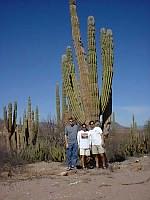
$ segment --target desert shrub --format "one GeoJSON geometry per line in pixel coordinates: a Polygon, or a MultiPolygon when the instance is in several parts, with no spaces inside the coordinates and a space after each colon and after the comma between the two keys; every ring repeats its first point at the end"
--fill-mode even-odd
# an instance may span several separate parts
{"type": "Polygon", "coordinates": [[[126,158],[126,156],[124,152],[122,144],[124,140],[125,136],[124,135],[122,136],[114,132],[112,134],[111,132],[109,136],[106,140],[106,151],[107,157],[109,162],[113,162],[117,161],[120,162],[125,160],[126,158]]]}

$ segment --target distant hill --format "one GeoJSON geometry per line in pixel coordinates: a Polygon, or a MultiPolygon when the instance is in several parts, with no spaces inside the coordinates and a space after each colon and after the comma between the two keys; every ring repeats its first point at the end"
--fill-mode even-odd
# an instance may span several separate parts
{"type": "Polygon", "coordinates": [[[118,128],[130,128],[125,126],[124,126],[120,124],[117,122],[115,122],[115,127],[118,128]]]}
{"type": "Polygon", "coordinates": [[[119,133],[117,134],[121,133],[126,134],[124,133],[129,133],[130,131],[130,127],[126,127],[116,122],[115,123],[113,128],[115,129],[115,133],[119,133]]]}
{"type": "MultiPolygon", "coordinates": [[[[114,128],[116,133],[124,133],[122,134],[126,133],[129,133],[130,131],[130,127],[127,127],[120,124],[116,122],[115,123],[114,128]]],[[[144,127],[145,126],[139,126],[136,128],[140,131],[142,131],[144,127]]]]}

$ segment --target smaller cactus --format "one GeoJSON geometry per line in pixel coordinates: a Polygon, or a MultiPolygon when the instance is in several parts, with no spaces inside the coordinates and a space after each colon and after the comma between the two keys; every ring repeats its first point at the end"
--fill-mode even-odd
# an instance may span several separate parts
{"type": "Polygon", "coordinates": [[[6,105],[3,110],[4,110],[4,120],[5,126],[9,134],[7,140],[8,140],[7,145],[8,143],[8,147],[11,151],[13,148],[13,144],[14,144],[16,148],[17,146],[17,139],[15,131],[16,131],[17,123],[16,124],[17,116],[17,102],[14,102],[14,110],[12,107],[12,103],[9,103],[8,106],[8,111],[6,107],[6,105]],[[12,139],[12,135],[13,137],[13,142],[12,139]]]}
{"type": "Polygon", "coordinates": [[[33,118],[32,122],[33,126],[32,132],[34,133],[32,133],[33,137],[32,140],[32,144],[35,145],[36,143],[37,137],[39,130],[39,115],[38,106],[36,106],[36,110],[34,116],[35,114],[35,121],[33,118]]]}

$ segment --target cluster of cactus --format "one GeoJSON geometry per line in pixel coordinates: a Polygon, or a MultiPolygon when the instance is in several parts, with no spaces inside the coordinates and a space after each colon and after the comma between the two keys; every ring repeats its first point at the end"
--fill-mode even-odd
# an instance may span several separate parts
{"type": "Polygon", "coordinates": [[[88,53],[86,54],[82,43],[80,34],[79,21],[77,15],[76,8],[76,4],[75,0],[70,0],[70,8],[72,28],[72,33],[74,44],[75,51],[77,59],[78,67],[78,76],[75,68],[73,61],[72,51],[70,47],[67,47],[66,54],[62,56],[62,75],[63,79],[62,84],[62,118],[65,118],[67,112],[74,116],[79,123],[87,123],[91,120],[99,120],[101,115],[103,120],[103,125],[109,121],[110,121],[110,118],[112,110],[112,87],[113,65],[113,46],[112,31],[109,29],[101,29],[101,52],[103,69],[102,78],[102,83],[101,96],[99,93],[98,83],[97,62],[96,44],[95,37],[95,21],[93,16],[88,16],[88,53]]]}
{"type": "Polygon", "coordinates": [[[26,145],[25,148],[21,149],[20,154],[19,154],[23,159],[31,162],[38,161],[49,161],[47,160],[57,161],[61,162],[61,161],[65,160],[65,156],[64,137],[64,128],[62,123],[60,123],[56,124],[54,120],[50,120],[50,121],[44,123],[40,128],[40,134],[38,134],[38,139],[35,145],[26,145]]]}
{"type": "Polygon", "coordinates": [[[29,96],[28,103],[28,111],[26,115],[26,111],[23,118],[23,123],[22,125],[21,118],[19,123],[17,123],[17,102],[14,103],[14,108],[12,107],[12,103],[9,103],[8,105],[8,109],[5,105],[4,110],[4,117],[5,127],[8,133],[7,135],[6,133],[7,141],[7,145],[9,150],[11,151],[15,151],[20,152],[20,150],[24,148],[30,144],[34,144],[36,143],[37,135],[39,131],[39,118],[38,107],[36,107],[35,115],[33,110],[32,112],[31,109],[31,100],[29,96]]]}
{"type": "Polygon", "coordinates": [[[150,152],[150,131],[149,134],[146,130],[148,129],[146,129],[141,132],[138,131],[137,125],[135,121],[135,120],[133,115],[132,123],[131,125],[129,137],[127,139],[126,144],[124,144],[125,154],[128,156],[141,155],[146,154],[150,152]]]}
{"type": "Polygon", "coordinates": [[[35,113],[32,109],[31,104],[31,100],[29,96],[28,101],[28,105],[27,114],[25,110],[24,112],[23,121],[23,128],[24,136],[24,140],[27,146],[30,144],[34,144],[33,145],[36,143],[37,135],[39,131],[39,113],[37,105],[36,108],[35,113]]]}
{"type": "Polygon", "coordinates": [[[36,145],[33,146],[33,145],[26,146],[25,148],[21,150],[20,154],[21,158],[27,161],[33,162],[36,161],[42,161],[51,159],[49,157],[50,153],[49,155],[49,149],[47,145],[46,147],[42,141],[39,142],[37,142],[36,145]]]}
{"type": "Polygon", "coordinates": [[[143,134],[141,133],[137,133],[133,136],[132,134],[132,136],[129,140],[127,144],[124,144],[124,148],[123,146],[125,153],[125,155],[128,156],[134,156],[148,154],[146,153],[150,152],[150,150],[148,148],[149,145],[148,144],[150,141],[146,139],[144,132],[143,134]]]}
{"type": "MultiPolygon", "coordinates": [[[[26,110],[24,111],[23,120],[20,119],[19,123],[17,123],[17,103],[15,102],[13,108],[11,102],[8,106],[8,108],[4,107],[4,115],[5,127],[7,131],[6,134],[8,137],[8,144],[10,151],[11,149],[11,154],[12,156],[14,152],[17,152],[17,157],[14,159],[18,158],[22,158],[21,159],[33,162],[36,161],[45,161],[49,160],[58,161],[62,161],[65,159],[64,136],[64,129],[62,124],[58,122],[57,127],[54,122],[51,122],[50,126],[48,128],[50,132],[51,133],[44,136],[39,136],[39,115],[38,108],[37,106],[35,111],[36,112],[32,111],[31,99],[29,96],[28,100],[27,113],[26,110]]],[[[58,87],[57,94],[58,94],[59,89],[58,87]]]]}
{"type": "Polygon", "coordinates": [[[35,146],[31,145],[26,147],[27,148],[22,149],[21,153],[20,151],[21,158],[23,158],[25,160],[33,162],[34,161],[47,161],[49,160],[61,162],[61,161],[65,160],[65,150],[64,146],[57,143],[56,145],[55,140],[53,141],[51,141],[49,137],[39,137],[37,142],[35,146]]]}
{"type": "Polygon", "coordinates": [[[55,161],[59,161],[60,162],[64,160],[65,160],[65,148],[58,145],[56,146],[51,146],[50,150],[51,160],[55,161]]]}
{"type": "Polygon", "coordinates": [[[106,142],[107,154],[109,161],[121,161],[131,156],[139,156],[150,153],[150,121],[146,123],[145,127],[141,129],[139,129],[135,121],[135,119],[133,115],[131,126],[128,132],[125,133],[121,131],[118,132],[117,127],[114,127],[113,129],[113,123],[112,126],[112,132],[110,136],[106,142]]]}

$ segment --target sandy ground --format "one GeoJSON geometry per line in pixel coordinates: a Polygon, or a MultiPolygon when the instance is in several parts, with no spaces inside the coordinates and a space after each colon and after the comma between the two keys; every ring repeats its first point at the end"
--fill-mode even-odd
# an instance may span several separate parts
{"type": "Polygon", "coordinates": [[[18,167],[14,169],[8,169],[7,167],[1,171],[0,178],[0,200],[59,200],[63,199],[70,200],[102,200],[100,199],[109,200],[150,200],[150,156],[145,156],[140,158],[132,158],[128,160],[121,163],[115,163],[110,165],[109,169],[104,170],[102,169],[93,169],[72,171],[66,176],[62,176],[61,173],[65,170],[64,166],[60,163],[49,163],[41,162],[39,163],[26,165],[25,167],[18,167]]]}

